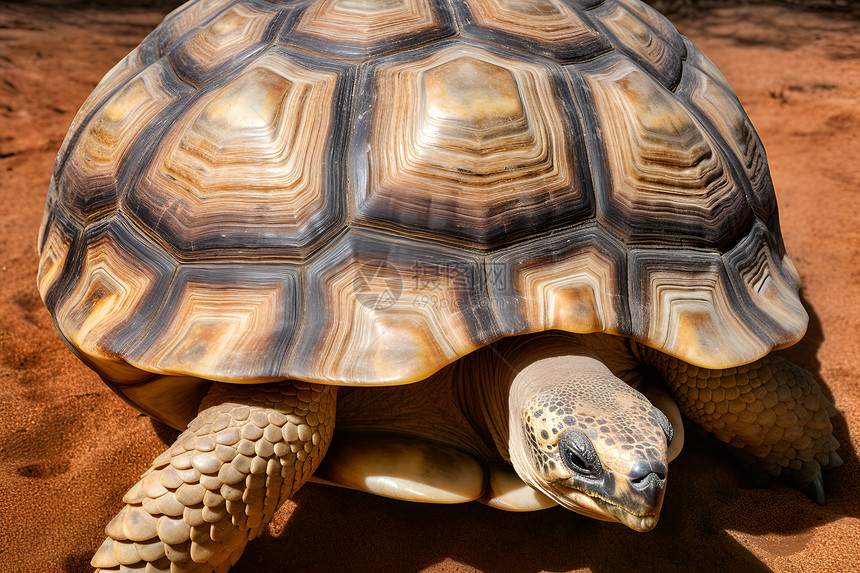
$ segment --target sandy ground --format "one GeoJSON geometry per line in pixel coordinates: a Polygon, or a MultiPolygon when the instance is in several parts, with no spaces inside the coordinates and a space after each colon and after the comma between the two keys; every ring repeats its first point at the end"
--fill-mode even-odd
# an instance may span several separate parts
{"type": "MultiPolygon", "coordinates": [[[[619,525],[598,523],[559,508],[532,514],[506,514],[477,504],[426,507],[310,484],[280,510],[266,535],[251,543],[234,571],[620,571],[638,568],[660,571],[860,571],[860,466],[855,452],[860,434],[860,262],[860,21],[775,7],[748,7],[721,10],[676,24],[718,64],[735,88],[765,142],[778,194],[785,241],[803,279],[803,296],[812,319],[806,339],[784,354],[818,375],[841,413],[834,421],[845,466],[826,475],[827,506],[818,507],[800,493],[777,483],[766,489],[753,488],[738,466],[706,436],[693,436],[681,457],[672,464],[662,518],[656,531],[639,535],[619,525]]],[[[63,346],[35,289],[36,237],[54,156],[74,113],[101,76],[161,20],[167,3],[139,2],[137,8],[85,7],[62,1],[52,8],[0,3],[0,411],[0,571],[86,571],[88,560],[102,539],[102,527],[119,508],[122,494],[177,433],[144,417],[119,400],[63,346]]]]}

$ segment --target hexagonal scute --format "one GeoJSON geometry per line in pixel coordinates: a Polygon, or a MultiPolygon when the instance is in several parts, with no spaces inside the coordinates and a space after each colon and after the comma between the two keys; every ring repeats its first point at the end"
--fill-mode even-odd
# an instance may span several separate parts
{"type": "Polygon", "coordinates": [[[800,337],[808,319],[797,297],[798,276],[781,243],[772,186],[760,142],[722,74],[657,12],[635,0],[283,0],[203,0],[180,7],[102,81],[76,117],[58,156],[39,240],[39,290],[69,346],[139,407],[178,427],[211,380],[249,382],[294,378],[337,384],[412,383],[499,337],[545,330],[604,332],[631,337],[696,365],[717,369],[747,362],[800,337]]]}
{"type": "Polygon", "coordinates": [[[584,61],[613,48],[610,42],[595,29],[585,12],[575,10],[560,0],[468,0],[454,3],[458,11],[459,20],[463,23],[464,37],[470,37],[512,48],[516,47],[530,53],[550,57],[564,63],[584,61]]]}
{"type": "Polygon", "coordinates": [[[686,57],[686,39],[678,33],[677,29],[673,25],[663,14],[644,1],[638,0],[617,0],[619,4],[623,5],[625,9],[633,13],[643,21],[647,23],[651,29],[655,31],[663,41],[667,42],[671,46],[671,50],[676,50],[682,60],[686,57]]]}
{"type": "Polygon", "coordinates": [[[629,255],[630,291],[629,302],[632,315],[634,336],[645,344],[696,366],[714,369],[727,368],[755,360],[768,353],[772,348],[770,335],[762,330],[761,324],[756,319],[756,311],[738,297],[723,261],[718,254],[691,250],[675,249],[669,258],[665,250],[651,249],[634,249],[629,255]]]}
{"type": "Polygon", "coordinates": [[[723,247],[751,225],[752,212],[742,187],[714,136],[698,121],[683,102],[627,59],[610,54],[587,66],[572,66],[571,74],[582,73],[573,81],[586,83],[591,99],[604,168],[594,172],[598,180],[596,191],[600,219],[630,242],[639,243],[723,247]]]}
{"type": "Polygon", "coordinates": [[[737,305],[746,311],[750,317],[749,321],[759,325],[760,336],[775,348],[788,346],[800,340],[805,332],[808,322],[808,316],[799,298],[799,277],[793,264],[787,256],[780,256],[775,245],[776,241],[764,224],[757,221],[750,233],[731,250],[723,255],[728,273],[737,294],[737,305]]]}
{"type": "Polygon", "coordinates": [[[415,47],[455,34],[453,19],[445,2],[441,0],[321,0],[308,6],[294,24],[286,29],[280,40],[285,44],[312,50],[338,57],[359,58],[396,52],[408,47],[415,47]]]}
{"type": "Polygon", "coordinates": [[[154,36],[158,55],[162,56],[170,52],[178,41],[190,32],[206,25],[211,19],[224,11],[230,5],[236,0],[210,0],[202,1],[198,0],[185,3],[168,14],[152,34],[154,36]]]}
{"type": "MultiPolygon", "coordinates": [[[[69,255],[75,242],[81,233],[80,226],[69,218],[65,211],[57,208],[55,199],[49,190],[48,199],[40,228],[37,247],[40,255],[37,277],[37,285],[41,298],[52,313],[56,303],[56,292],[62,290],[64,284],[70,278],[62,273],[69,259],[69,255]]],[[[55,188],[52,180],[51,189],[55,188]]]]}
{"type": "Polygon", "coordinates": [[[680,79],[685,49],[685,44],[675,29],[662,15],[638,0],[607,0],[590,13],[591,17],[608,31],[612,42],[616,49],[637,63],[659,80],[662,85],[668,89],[674,89],[680,79]]]}
{"type": "Polygon", "coordinates": [[[685,66],[693,66],[708,75],[711,79],[719,84],[729,91],[732,91],[730,84],[723,74],[709,58],[696,46],[688,38],[683,38],[686,55],[685,66]]]}
{"type": "Polygon", "coordinates": [[[77,136],[62,169],[55,176],[57,198],[59,203],[82,222],[108,215],[115,209],[119,190],[133,161],[127,161],[136,154],[132,150],[134,146],[146,143],[143,127],[159,118],[184,94],[188,92],[188,86],[176,78],[169,66],[162,60],[146,68],[114,92],[90,117],[77,136]]]}
{"type": "Polygon", "coordinates": [[[111,380],[124,382],[138,380],[149,375],[131,366],[125,360],[126,352],[132,342],[143,335],[154,318],[161,304],[176,262],[131,224],[120,217],[111,217],[88,227],[83,237],[75,242],[70,258],[71,268],[64,274],[70,281],[56,301],[53,310],[56,324],[61,334],[86,362],[94,365],[98,371],[111,380]]]}
{"type": "Polygon", "coordinates": [[[182,265],[172,280],[161,313],[161,318],[136,344],[127,346],[126,360],[150,372],[162,374],[195,376],[210,380],[250,382],[283,379],[286,360],[299,318],[300,308],[298,301],[298,269],[288,263],[268,264],[245,262],[241,264],[222,263],[182,265]]]}
{"type": "Polygon", "coordinates": [[[124,201],[131,212],[184,259],[221,258],[235,254],[252,257],[264,255],[298,259],[337,228],[344,216],[345,204],[340,157],[343,153],[353,74],[350,65],[319,61],[275,47],[265,52],[236,74],[212,82],[190,99],[182,115],[151,138],[160,140],[152,157],[146,159],[139,179],[129,189],[124,201]]]}
{"type": "Polygon", "coordinates": [[[145,68],[156,61],[154,41],[151,36],[146,39],[112,68],[99,82],[93,92],[89,95],[76,114],[68,130],[57,156],[53,176],[57,177],[64,164],[69,147],[77,139],[79,129],[88,122],[92,113],[104,104],[106,99],[112,96],[117,89],[122,89],[127,82],[145,68]]]}
{"type": "Polygon", "coordinates": [[[690,109],[699,111],[704,117],[724,139],[725,144],[736,158],[748,181],[750,203],[756,215],[766,223],[776,211],[777,207],[773,183],[771,178],[764,148],[755,130],[734,93],[708,74],[693,65],[685,65],[684,74],[676,92],[689,101],[690,109]]]}
{"type": "Polygon", "coordinates": [[[599,225],[593,223],[528,240],[488,255],[488,275],[493,306],[498,321],[506,334],[554,330],[580,333],[603,332],[627,335],[631,333],[629,310],[626,303],[627,289],[626,253],[624,245],[599,225]]]}
{"type": "Polygon", "coordinates": [[[548,226],[560,226],[587,217],[591,214],[590,179],[583,169],[585,153],[576,134],[582,131],[575,102],[567,89],[561,70],[549,61],[527,61],[465,42],[453,42],[444,47],[418,51],[374,62],[365,68],[360,83],[356,115],[358,119],[351,148],[350,177],[354,192],[356,220],[362,224],[402,229],[413,235],[436,236],[481,248],[515,240],[548,226]]]}
{"type": "Polygon", "coordinates": [[[248,6],[237,4],[217,14],[203,26],[195,28],[178,42],[168,55],[178,75],[196,85],[201,83],[214,74],[223,75],[229,70],[254,53],[262,49],[272,40],[285,17],[278,12],[264,11],[248,6]]]}
{"type": "Polygon", "coordinates": [[[292,375],[304,380],[351,384],[384,384],[413,382],[423,379],[439,368],[501,336],[490,311],[482,257],[465,251],[415,239],[408,239],[376,231],[350,229],[347,233],[320,252],[304,270],[305,300],[301,339],[296,349],[292,375]]]}

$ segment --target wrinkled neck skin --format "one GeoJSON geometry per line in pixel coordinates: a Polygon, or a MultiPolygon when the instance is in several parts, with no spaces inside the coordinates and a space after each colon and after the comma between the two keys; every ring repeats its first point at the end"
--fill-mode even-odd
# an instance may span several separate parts
{"type": "Polygon", "coordinates": [[[614,375],[606,363],[617,373],[636,367],[626,341],[617,338],[580,336],[551,332],[502,340],[487,349],[492,355],[483,361],[475,398],[481,410],[470,416],[489,433],[501,456],[510,462],[522,480],[569,509],[600,520],[619,521],[638,531],[648,531],[656,525],[663,496],[668,465],[666,418],[640,394],[614,375]]]}

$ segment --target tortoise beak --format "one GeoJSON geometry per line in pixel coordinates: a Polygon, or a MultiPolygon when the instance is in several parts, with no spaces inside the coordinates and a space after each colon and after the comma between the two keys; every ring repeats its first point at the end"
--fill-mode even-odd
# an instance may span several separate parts
{"type": "Polygon", "coordinates": [[[665,493],[666,481],[666,465],[660,462],[639,462],[634,463],[627,476],[608,471],[598,479],[584,479],[578,476],[564,482],[553,484],[553,497],[561,504],[577,512],[602,520],[619,522],[639,532],[648,532],[656,526],[665,493]]]}
{"type": "Polygon", "coordinates": [[[622,523],[635,531],[645,533],[655,528],[659,517],[659,512],[653,515],[643,516],[636,516],[627,512],[620,508],[610,507],[610,510],[617,519],[622,523]]]}

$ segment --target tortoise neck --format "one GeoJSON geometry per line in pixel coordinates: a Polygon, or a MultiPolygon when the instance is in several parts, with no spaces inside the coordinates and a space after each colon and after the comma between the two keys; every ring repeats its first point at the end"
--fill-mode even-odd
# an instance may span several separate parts
{"type": "Polygon", "coordinates": [[[470,408],[466,413],[478,432],[491,441],[503,459],[513,463],[512,457],[519,457],[513,450],[519,449],[522,441],[522,410],[531,397],[545,388],[565,383],[574,374],[592,373],[611,374],[610,370],[585,343],[582,336],[555,332],[546,332],[538,334],[504,339],[481,349],[474,359],[463,365],[464,370],[459,376],[463,398],[460,402],[470,408]]]}

